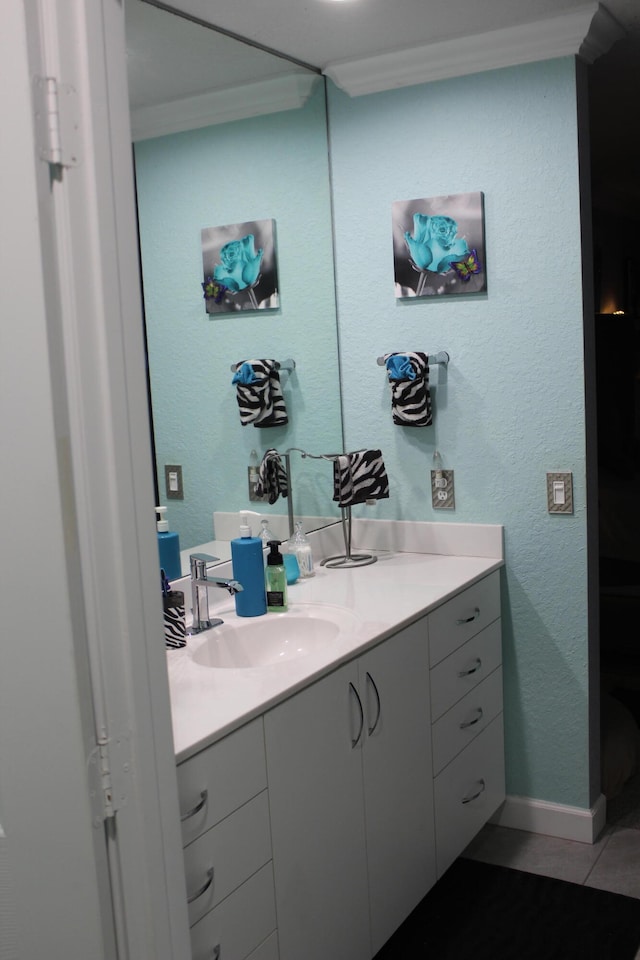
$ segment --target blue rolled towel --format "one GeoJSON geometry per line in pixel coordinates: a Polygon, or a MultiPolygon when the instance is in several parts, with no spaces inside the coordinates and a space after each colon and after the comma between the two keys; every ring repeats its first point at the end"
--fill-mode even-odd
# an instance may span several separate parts
{"type": "Polygon", "coordinates": [[[254,383],[257,379],[251,363],[244,361],[237,369],[232,379],[232,384],[249,384],[254,383]]]}
{"type": "Polygon", "coordinates": [[[392,354],[386,358],[386,367],[388,372],[389,380],[396,380],[407,379],[414,380],[416,377],[416,372],[409,357],[405,354],[392,354]]]}

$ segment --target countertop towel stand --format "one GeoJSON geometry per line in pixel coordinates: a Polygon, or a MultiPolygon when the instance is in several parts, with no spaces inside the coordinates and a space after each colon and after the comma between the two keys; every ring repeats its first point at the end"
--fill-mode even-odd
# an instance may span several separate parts
{"type": "MultiPolygon", "coordinates": [[[[320,565],[329,568],[344,569],[368,565],[377,562],[377,557],[370,554],[354,554],[351,549],[352,533],[352,513],[351,506],[341,507],[341,519],[345,548],[345,553],[324,559],[320,565]]],[[[340,457],[346,455],[337,453],[327,454],[312,454],[300,448],[289,448],[285,455],[288,459],[291,452],[299,452],[302,458],[321,459],[334,462],[340,457]]],[[[363,452],[362,449],[354,452],[363,452]]]]}
{"type": "MultiPolygon", "coordinates": [[[[441,351],[434,354],[427,354],[429,361],[429,366],[437,364],[447,365],[450,359],[449,354],[445,351],[441,351]]],[[[385,365],[385,356],[379,356],[377,359],[377,363],[380,367],[385,365]]]]}

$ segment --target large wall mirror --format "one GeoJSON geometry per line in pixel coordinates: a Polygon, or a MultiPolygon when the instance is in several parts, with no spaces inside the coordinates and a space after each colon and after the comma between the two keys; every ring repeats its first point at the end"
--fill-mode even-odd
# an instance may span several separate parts
{"type": "MultiPolygon", "coordinates": [[[[170,529],[179,532],[182,550],[234,535],[221,517],[249,508],[266,517],[288,514],[287,500],[249,502],[248,466],[271,448],[324,453],[343,450],[339,379],[325,90],[323,79],[312,71],[145,0],[126,0],[126,17],[129,82],[156,466],[160,501],[167,506],[170,529]],[[241,422],[232,365],[253,358],[295,361],[295,369],[279,371],[288,420],[288,424],[261,428],[241,422]],[[264,251],[252,291],[227,289],[220,307],[204,297],[203,229],[210,245],[251,235],[264,251]],[[184,499],[167,498],[165,467],[181,466],[184,499]]],[[[290,462],[295,517],[305,517],[308,530],[337,519],[330,464],[291,453],[290,462]]],[[[209,265],[224,260],[214,248],[209,265]]]]}

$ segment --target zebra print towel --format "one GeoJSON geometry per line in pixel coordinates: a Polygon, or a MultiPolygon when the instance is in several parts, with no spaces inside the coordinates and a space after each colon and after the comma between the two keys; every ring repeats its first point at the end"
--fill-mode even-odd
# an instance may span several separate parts
{"type": "Polygon", "coordinates": [[[384,358],[391,390],[392,415],[394,424],[410,426],[428,426],[432,424],[432,413],[429,386],[429,378],[428,355],[421,352],[388,353],[384,358]]]}
{"type": "Polygon", "coordinates": [[[231,380],[236,387],[241,424],[246,425],[253,422],[254,427],[266,428],[288,424],[288,416],[275,360],[267,359],[253,359],[238,362],[236,372],[231,380]]]}
{"type": "Polygon", "coordinates": [[[333,500],[338,502],[341,507],[345,507],[364,502],[370,499],[383,499],[389,497],[389,484],[381,450],[366,450],[339,456],[334,462],[334,493],[333,500]]]}
{"type": "Polygon", "coordinates": [[[288,494],[287,473],[276,448],[270,448],[265,453],[258,470],[258,479],[255,486],[256,494],[260,497],[267,497],[269,503],[273,504],[281,494],[285,498],[288,494]]]}

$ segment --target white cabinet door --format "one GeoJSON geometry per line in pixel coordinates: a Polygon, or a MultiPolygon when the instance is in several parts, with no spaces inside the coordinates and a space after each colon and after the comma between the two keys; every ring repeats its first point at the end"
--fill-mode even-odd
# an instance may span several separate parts
{"type": "Polygon", "coordinates": [[[265,731],[280,958],[286,960],[368,960],[371,956],[361,756],[364,732],[357,692],[357,665],[353,663],[344,666],[265,714],[265,731]]]}
{"type": "Polygon", "coordinates": [[[361,656],[359,662],[359,691],[365,707],[365,746],[362,753],[364,775],[368,869],[371,916],[372,947],[375,954],[425,895],[436,880],[429,696],[429,668],[426,618],[361,656]]]}

